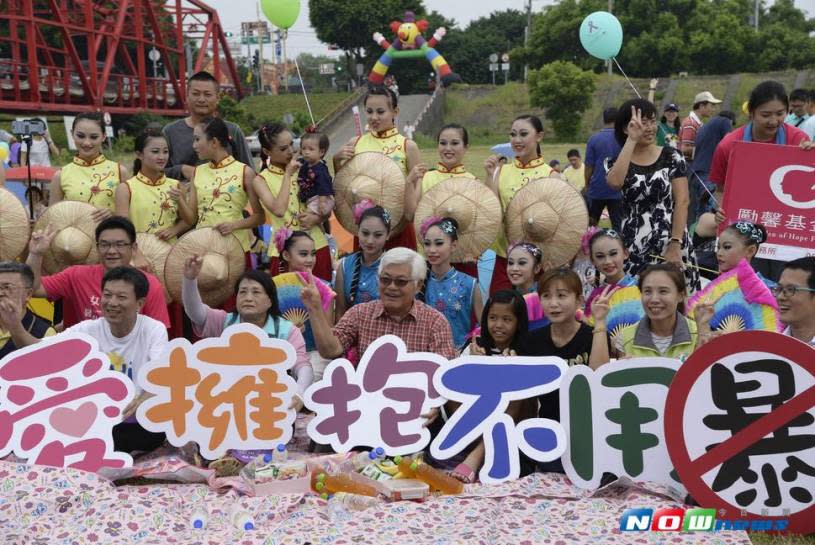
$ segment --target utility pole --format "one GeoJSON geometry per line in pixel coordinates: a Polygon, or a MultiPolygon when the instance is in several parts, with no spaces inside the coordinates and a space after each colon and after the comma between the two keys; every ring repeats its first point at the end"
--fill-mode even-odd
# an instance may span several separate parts
{"type": "Polygon", "coordinates": [[[260,93],[264,94],[264,67],[263,44],[267,29],[265,23],[261,20],[260,13],[260,5],[259,2],[256,6],[256,12],[258,20],[257,30],[259,54],[259,66],[258,70],[260,93]]]}
{"type": "MultiPolygon", "coordinates": [[[[527,0],[526,6],[527,16],[527,24],[525,30],[525,37],[524,46],[526,50],[528,47],[531,32],[532,12],[532,0],[527,0]]],[[[524,66],[524,82],[528,82],[528,60],[524,66]]],[[[527,49],[526,54],[527,58],[529,54],[527,49]]]]}
{"type": "Polygon", "coordinates": [[[759,29],[759,22],[760,4],[760,0],[755,0],[755,11],[754,16],[755,30],[758,31],[759,29]]]}
{"type": "MultiPolygon", "coordinates": [[[[610,59],[606,61],[607,63],[608,74],[610,77],[613,73],[613,69],[612,60],[610,59]]],[[[609,13],[613,13],[613,0],[608,0],[608,11],[609,13]]]]}

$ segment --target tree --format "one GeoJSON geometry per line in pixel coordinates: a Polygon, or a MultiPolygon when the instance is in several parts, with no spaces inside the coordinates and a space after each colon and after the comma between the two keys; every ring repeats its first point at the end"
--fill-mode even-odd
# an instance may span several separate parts
{"type": "Polygon", "coordinates": [[[562,61],[556,61],[543,66],[538,70],[530,70],[528,82],[531,106],[546,108],[546,117],[552,121],[557,137],[561,140],[571,141],[576,137],[580,127],[581,114],[591,106],[592,96],[595,87],[594,76],[591,72],[583,70],[573,63],[562,61]]]}

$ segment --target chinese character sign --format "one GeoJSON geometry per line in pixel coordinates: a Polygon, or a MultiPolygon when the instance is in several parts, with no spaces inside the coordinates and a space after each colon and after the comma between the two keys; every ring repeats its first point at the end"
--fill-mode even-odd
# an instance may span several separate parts
{"type": "Polygon", "coordinates": [[[562,459],[564,468],[571,481],[578,486],[593,489],[598,487],[605,472],[620,476],[627,476],[636,481],[658,482],[676,489],[677,493],[684,496],[680,483],[675,477],[665,441],[663,420],[665,403],[673,376],[681,364],[678,360],[663,358],[635,358],[608,363],[593,371],[588,366],[572,366],[561,384],[560,407],[561,420],[568,438],[566,451],[562,459]]]}
{"type": "Polygon", "coordinates": [[[485,448],[485,460],[479,474],[480,481],[487,483],[496,483],[518,478],[520,471],[519,449],[533,459],[544,462],[552,461],[562,455],[565,441],[563,429],[559,423],[551,419],[531,418],[516,424],[509,411],[511,402],[535,397],[557,389],[566,364],[562,359],[553,357],[532,358],[526,357],[488,357],[464,356],[449,363],[436,374],[435,387],[444,397],[461,403],[431,444],[430,453],[438,459],[450,458],[475,442],[483,439],[485,448]]]}
{"type": "Polygon", "coordinates": [[[166,433],[169,441],[178,447],[192,441],[199,444],[202,456],[215,460],[231,449],[270,449],[280,443],[286,443],[291,437],[296,413],[289,407],[297,385],[286,371],[294,365],[296,354],[289,342],[271,338],[261,329],[249,324],[239,324],[225,329],[220,337],[204,339],[192,344],[185,339],[174,339],[170,344],[166,357],[150,363],[139,370],[138,385],[154,396],[142,403],[137,412],[138,422],[149,431],[166,433]]]}
{"type": "Polygon", "coordinates": [[[705,345],[694,353],[677,372],[666,403],[666,437],[671,457],[682,480],[693,497],[703,505],[724,509],[733,514],[745,512],[749,518],[790,518],[790,531],[809,534],[815,530],[815,350],[806,344],[790,337],[761,331],[731,333],[705,345]]]}
{"type": "Polygon", "coordinates": [[[416,452],[425,447],[430,440],[430,433],[423,425],[424,421],[421,416],[442,405],[444,401],[434,387],[433,378],[438,368],[448,363],[445,358],[432,353],[408,353],[403,341],[395,336],[388,335],[379,338],[366,349],[356,370],[347,359],[336,359],[327,366],[322,380],[312,385],[305,393],[305,405],[317,414],[308,426],[308,435],[318,443],[329,444],[336,452],[346,452],[356,447],[382,447],[388,455],[402,455],[416,452]]]}
{"type": "Polygon", "coordinates": [[[815,253],[815,169],[810,152],[791,146],[739,142],[735,144],[729,161],[723,205],[728,219],[722,226],[741,220],[763,223],[768,232],[768,241],[760,246],[757,257],[786,261],[815,253]]]}
{"type": "Polygon", "coordinates": [[[103,467],[123,468],[132,465],[131,455],[113,451],[112,428],[122,420],[122,413],[134,395],[134,385],[125,375],[111,370],[108,357],[99,350],[96,340],[83,334],[74,333],[49,338],[29,347],[16,350],[0,361],[0,458],[12,452],[30,463],[73,468],[94,472],[103,467]]]}

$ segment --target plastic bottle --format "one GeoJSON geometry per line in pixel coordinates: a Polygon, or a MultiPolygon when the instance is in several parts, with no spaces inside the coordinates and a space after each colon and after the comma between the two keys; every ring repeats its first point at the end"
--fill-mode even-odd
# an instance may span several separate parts
{"type": "Polygon", "coordinates": [[[426,483],[432,488],[446,494],[460,494],[463,490],[463,483],[460,481],[426,464],[407,458],[397,457],[394,461],[398,464],[400,471],[405,477],[418,479],[426,483]]]}
{"type": "Polygon", "coordinates": [[[374,487],[357,482],[345,475],[330,475],[323,472],[313,472],[311,481],[312,489],[326,499],[328,494],[335,494],[338,492],[345,492],[367,496],[375,497],[378,493],[374,487]]]}
{"type": "Polygon", "coordinates": [[[355,454],[350,460],[355,470],[360,471],[366,466],[381,458],[384,458],[384,450],[380,447],[371,451],[365,451],[355,454]]]}
{"type": "Polygon", "coordinates": [[[240,476],[249,481],[254,480],[258,469],[273,463],[282,463],[288,461],[288,452],[285,444],[280,443],[270,452],[259,455],[244,466],[240,472],[240,476]]]}
{"type": "Polygon", "coordinates": [[[345,509],[349,511],[361,511],[371,507],[375,507],[379,504],[379,500],[377,498],[344,492],[338,492],[332,497],[332,501],[339,501],[345,509]]]}
{"type": "Polygon", "coordinates": [[[193,513],[190,519],[190,527],[194,529],[203,529],[207,527],[208,521],[208,515],[207,511],[203,508],[197,508],[193,513]]]}
{"type": "Polygon", "coordinates": [[[249,531],[255,529],[255,525],[254,520],[250,513],[239,506],[234,506],[229,513],[229,520],[234,527],[240,530],[249,531]]]}
{"type": "Polygon", "coordinates": [[[285,444],[280,442],[270,455],[270,460],[266,463],[272,462],[279,463],[288,461],[288,452],[285,444]]]}

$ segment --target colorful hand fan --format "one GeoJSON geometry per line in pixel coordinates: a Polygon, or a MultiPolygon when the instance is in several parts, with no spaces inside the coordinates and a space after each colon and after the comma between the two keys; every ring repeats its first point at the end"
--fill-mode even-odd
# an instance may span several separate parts
{"type": "MultiPolygon", "coordinates": [[[[303,288],[308,281],[305,273],[288,272],[278,275],[273,278],[276,286],[278,301],[283,318],[291,322],[297,327],[303,326],[309,317],[308,312],[303,303],[300,296],[303,288]]],[[[313,278],[320,293],[324,310],[328,309],[336,294],[328,285],[318,278],[313,278]]]]}
{"type": "Polygon", "coordinates": [[[526,304],[529,323],[528,331],[533,331],[544,327],[550,323],[550,319],[546,318],[540,302],[540,297],[536,292],[524,294],[524,299],[526,304]]]}
{"type": "Polygon", "coordinates": [[[688,301],[687,316],[694,319],[694,308],[702,300],[710,296],[710,300],[714,302],[714,314],[710,324],[711,329],[728,332],[747,330],[762,330],[778,332],[784,331],[780,320],[777,304],[769,289],[756,274],[748,262],[743,259],[735,268],[721,275],[696,294],[688,301]]]}
{"type": "MultiPolygon", "coordinates": [[[[646,316],[641,301],[641,293],[637,285],[631,285],[629,286],[616,288],[613,292],[609,300],[609,311],[606,321],[608,331],[611,337],[616,336],[625,327],[636,324],[646,316]]],[[[594,321],[593,317],[589,316],[587,321],[590,326],[594,326],[594,321]]]]}

